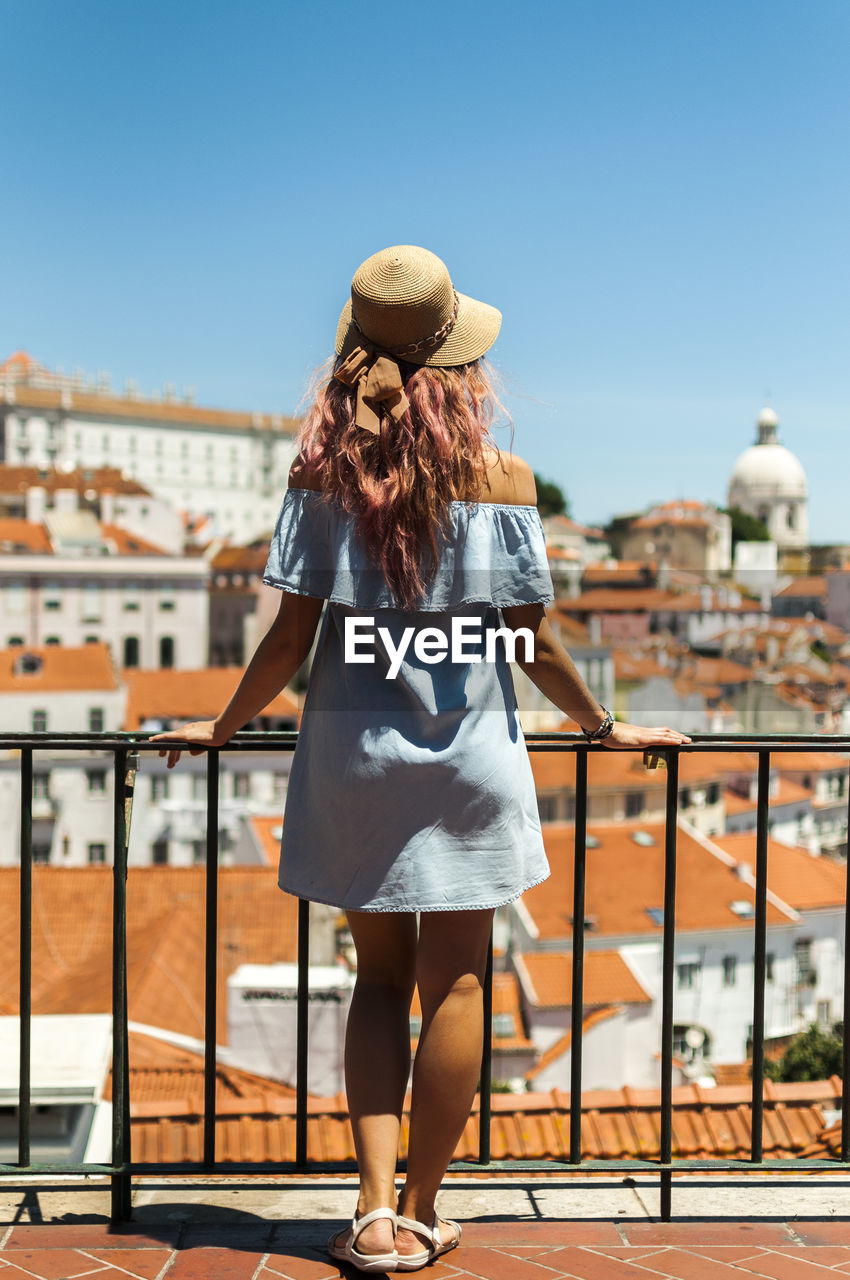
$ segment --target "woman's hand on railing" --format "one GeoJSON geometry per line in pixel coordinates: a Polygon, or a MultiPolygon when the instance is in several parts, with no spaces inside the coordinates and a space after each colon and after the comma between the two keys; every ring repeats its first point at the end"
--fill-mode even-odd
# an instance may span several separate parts
{"type": "Polygon", "coordinates": [[[600,740],[603,746],[610,749],[643,748],[654,746],[676,746],[690,743],[691,739],[686,735],[669,727],[653,728],[634,725],[616,720],[610,736],[600,740]]]}
{"type": "MultiPolygon", "coordinates": [[[[222,730],[217,720],[204,721],[187,723],[180,728],[153,736],[150,741],[154,742],[174,740],[196,742],[200,745],[196,748],[188,747],[189,753],[194,756],[202,754],[207,748],[223,746],[229,738],[222,730]]],[[[170,770],[179,761],[183,748],[166,748],[159,751],[159,757],[168,755],[167,766],[170,770]]]]}

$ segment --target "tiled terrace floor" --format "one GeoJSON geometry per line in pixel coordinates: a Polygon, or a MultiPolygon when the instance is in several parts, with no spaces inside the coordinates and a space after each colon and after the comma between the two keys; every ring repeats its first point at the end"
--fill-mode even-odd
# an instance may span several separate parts
{"type": "MultiPolygon", "coordinates": [[[[423,1271],[432,1280],[724,1280],[826,1280],[827,1275],[850,1276],[850,1180],[822,1183],[812,1177],[772,1185],[707,1185],[705,1180],[679,1190],[674,1182],[674,1210],[683,1216],[667,1225],[657,1221],[657,1189],[630,1181],[588,1188],[481,1181],[443,1191],[442,1209],[463,1222],[463,1246],[423,1271]]],[[[295,1189],[269,1183],[262,1187],[184,1185],[179,1191],[161,1184],[153,1191],[141,1186],[134,1194],[134,1221],[111,1229],[106,1217],[108,1195],[79,1187],[60,1194],[45,1185],[0,1189],[0,1280],[120,1280],[332,1280],[361,1273],[337,1267],[322,1246],[352,1208],[353,1188],[304,1183],[295,1189]]]]}
{"type": "MultiPolygon", "coordinates": [[[[672,1277],[676,1280],[809,1280],[850,1274],[850,1221],[762,1222],[615,1223],[604,1221],[581,1222],[465,1224],[463,1246],[424,1271],[433,1280],[551,1280],[657,1280],[672,1277]]],[[[99,1280],[280,1280],[322,1280],[360,1274],[334,1265],[318,1243],[288,1243],[285,1224],[262,1223],[252,1228],[191,1227],[145,1230],[129,1227],[113,1232],[99,1224],[18,1226],[6,1230],[0,1251],[1,1280],[66,1280],[84,1276],[99,1280]]]]}

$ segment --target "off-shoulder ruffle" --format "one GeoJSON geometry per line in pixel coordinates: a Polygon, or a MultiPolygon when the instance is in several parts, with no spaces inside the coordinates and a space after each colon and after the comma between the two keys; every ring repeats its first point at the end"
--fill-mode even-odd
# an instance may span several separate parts
{"type": "MultiPolygon", "coordinates": [[[[479,602],[501,607],[533,603],[547,603],[555,597],[548,567],[543,529],[537,508],[529,506],[455,502],[450,505],[450,527],[436,577],[417,609],[424,611],[444,611],[479,602]]],[[[279,589],[321,598],[357,609],[399,608],[380,570],[374,567],[358,539],[354,517],[333,500],[314,490],[291,488],[286,492],[273,537],[263,582],[279,589]]]]}

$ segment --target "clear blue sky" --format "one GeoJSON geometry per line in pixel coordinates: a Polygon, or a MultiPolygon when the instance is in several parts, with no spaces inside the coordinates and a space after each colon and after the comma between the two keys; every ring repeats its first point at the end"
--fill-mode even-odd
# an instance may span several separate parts
{"type": "Polygon", "coordinates": [[[567,490],[576,517],[594,522],[671,497],[723,501],[733,460],[754,438],[754,420],[767,395],[781,418],[781,439],[802,459],[810,481],[812,539],[850,542],[848,479],[850,411],[850,93],[850,4],[842,0],[576,0],[409,5],[329,0],[152,0],[132,4],[101,0],[5,0],[0,106],[4,123],[2,219],[6,247],[0,313],[0,353],[23,347],[50,365],[136,377],[143,390],[191,384],[200,403],[293,412],[310,370],[327,356],[351,276],[362,258],[391,243],[423,243],[447,260],[458,288],[501,307],[506,319],[493,355],[510,387],[516,451],[567,490]]]}

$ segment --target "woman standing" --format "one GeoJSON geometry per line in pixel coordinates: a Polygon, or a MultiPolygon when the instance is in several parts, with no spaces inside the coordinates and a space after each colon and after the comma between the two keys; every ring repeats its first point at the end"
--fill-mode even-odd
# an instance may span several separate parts
{"type": "MultiPolygon", "coordinates": [[[[291,894],[345,909],[357,954],[357,975],[345,1039],[346,1088],[360,1176],[358,1207],[350,1229],[330,1240],[330,1253],[366,1272],[415,1271],[460,1242],[460,1225],[436,1217],[435,1197],[469,1114],[480,1069],[483,1038],[482,987],[493,913],[549,874],[508,662],[510,655],[561,710],[607,747],[669,746],[688,741],[681,733],[617,724],[587,689],[547,622],[544,605],[553,598],[532,472],[520,458],[500,453],[488,435],[497,400],[482,358],[499,333],[499,311],[457,292],[441,259],[419,247],[399,246],[377,253],[359,267],[338,325],[334,369],[316,393],[304,424],[264,578],[283,592],[279,612],[222,715],[161,737],[220,747],[288,683],[307,656],[323,614],[286,801],[278,883],[291,894]],[[398,1198],[394,1182],[410,1055],[409,1009],[417,984],[423,1022],[413,1072],[406,1180],[398,1198]]],[[[166,748],[171,768],[181,752],[166,748]]]]}

